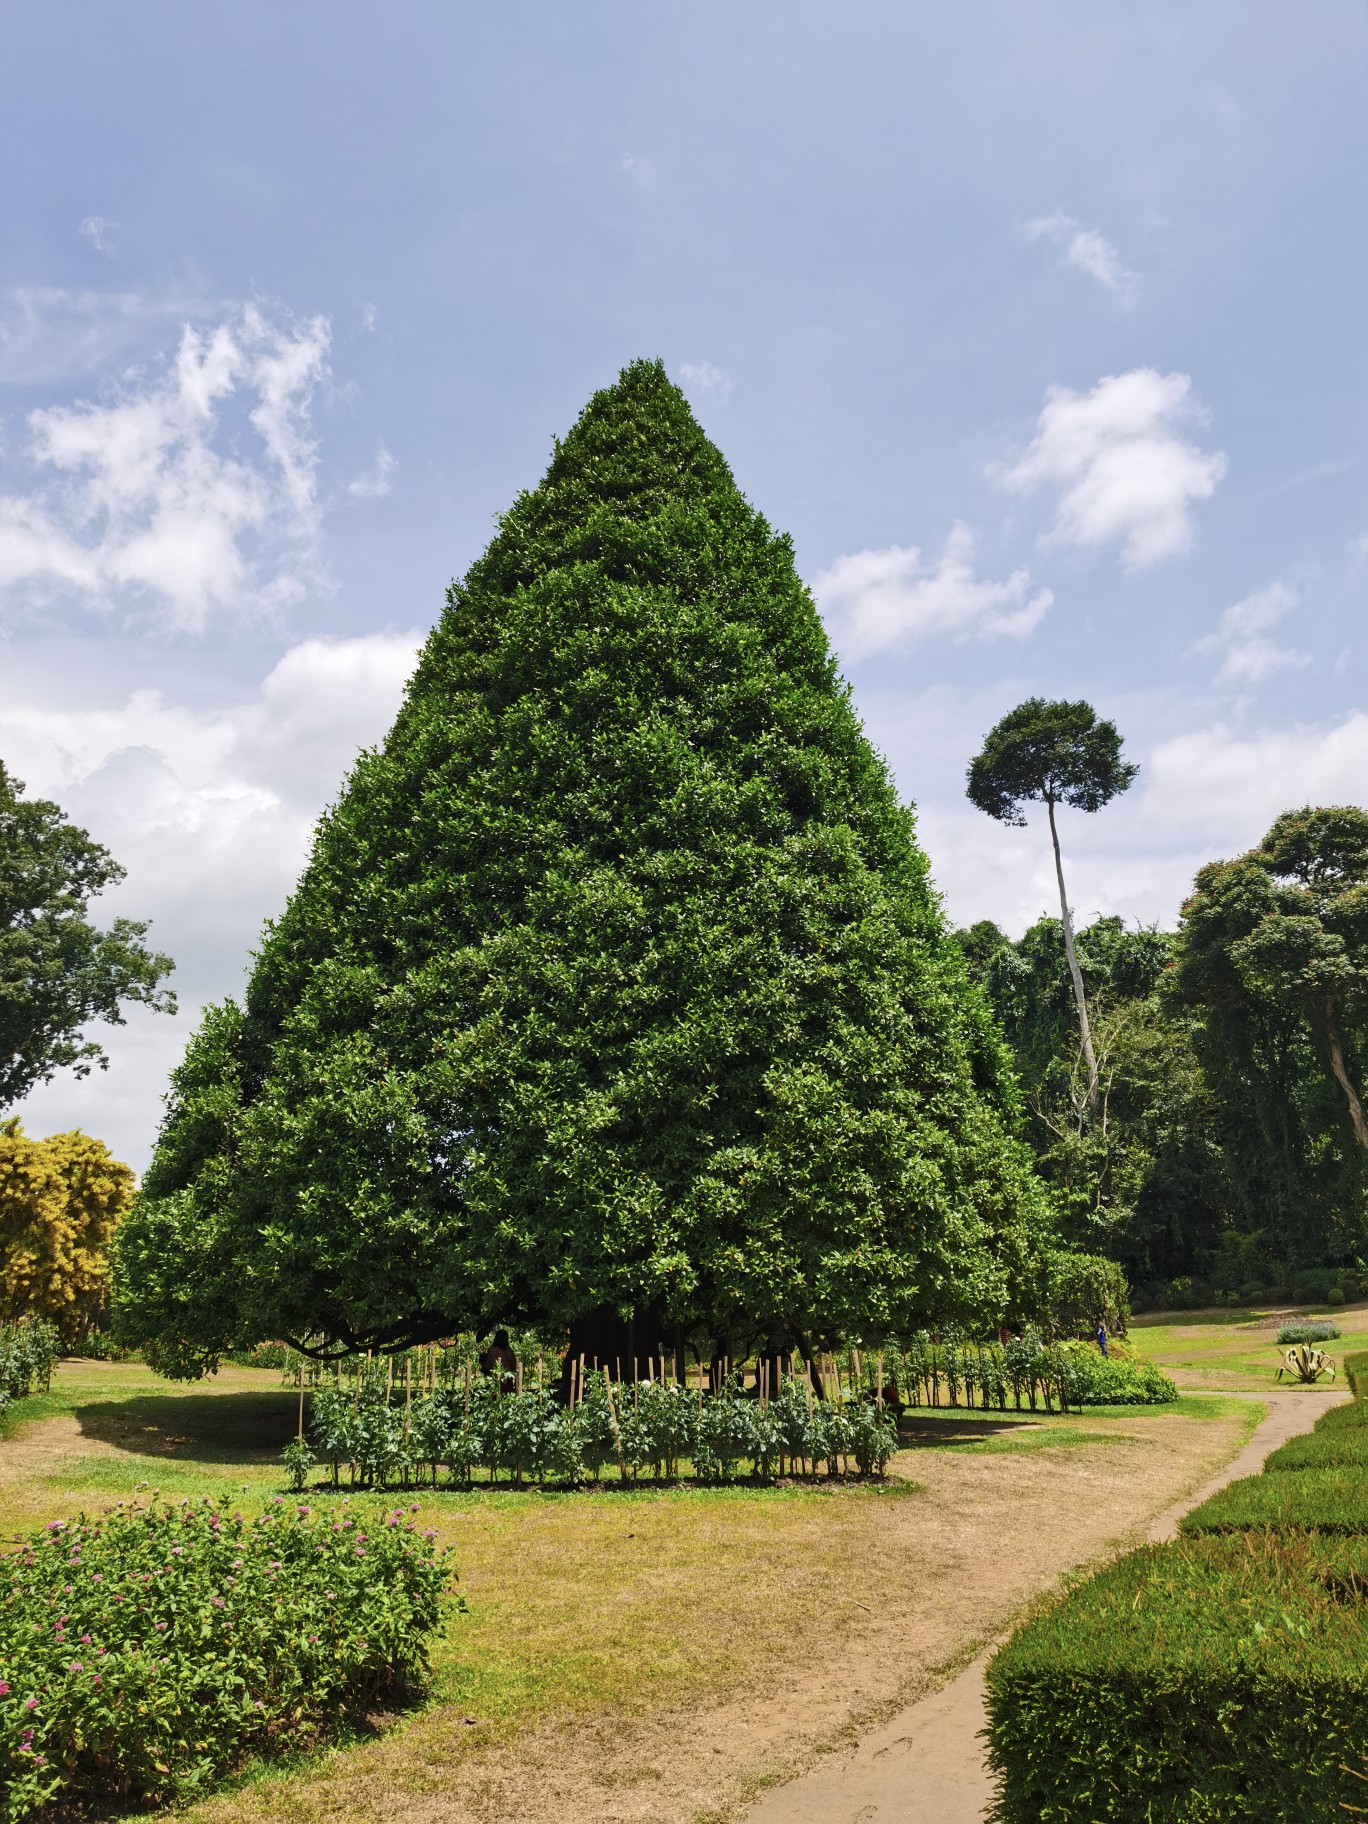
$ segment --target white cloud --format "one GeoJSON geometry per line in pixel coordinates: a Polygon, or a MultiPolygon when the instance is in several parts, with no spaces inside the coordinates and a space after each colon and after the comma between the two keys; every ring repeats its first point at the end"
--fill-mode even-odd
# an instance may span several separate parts
{"type": "Polygon", "coordinates": [[[1059,386],[1048,390],[1034,439],[1016,465],[995,471],[1004,487],[1023,494],[1046,482],[1059,488],[1055,523],[1045,542],[1093,547],[1121,540],[1126,568],[1136,570],[1188,549],[1193,540],[1190,504],[1211,497],[1227,468],[1224,453],[1204,451],[1178,434],[1174,426],[1194,416],[1188,375],[1143,368],[1104,378],[1086,395],[1059,386]]]}
{"type": "Polygon", "coordinates": [[[74,590],[93,606],[108,607],[118,600],[151,601],[164,621],[182,631],[200,631],[213,611],[275,608],[298,597],[315,574],[316,445],[309,431],[309,408],[314,387],[324,374],[330,332],[323,318],[281,329],[252,306],[204,331],[185,325],[174,361],[155,379],[135,374],[107,403],[49,407],[29,414],[30,457],[48,472],[30,492],[0,496],[0,591],[74,590]],[[251,400],[246,419],[263,450],[256,459],[238,453],[224,413],[251,400]]]}
{"type": "Polygon", "coordinates": [[[108,708],[74,709],[34,706],[17,685],[0,696],[0,755],[33,795],[51,797],[109,848],[127,870],[127,880],[93,908],[100,921],[118,914],[153,920],[150,941],[174,956],[181,1013],[175,1021],[132,1015],[127,1029],[101,1029],[114,1065],[83,1083],[66,1076],[35,1092],[18,1112],[32,1132],[79,1124],[109,1139],[124,1156],[141,1165],[152,1141],[165,1082],[205,1001],[236,992],[264,919],[279,912],[305,861],[316,816],[335,795],[360,748],[379,741],[392,721],[421,642],[417,631],[346,639],[309,639],[287,650],[257,690],[223,707],[203,711],[148,689],[108,708]]]}
{"type": "Polygon", "coordinates": [[[1048,587],[1031,594],[1029,572],[1020,568],[1002,583],[977,579],[973,569],[974,541],[970,527],[957,521],[934,570],[924,566],[919,547],[888,547],[842,556],[813,580],[812,589],[839,649],[852,662],[939,633],[958,639],[1026,636],[1039,625],[1054,598],[1048,587]]]}
{"type": "Polygon", "coordinates": [[[362,307],[361,315],[362,329],[368,333],[372,333],[377,329],[378,315],[375,305],[366,302],[362,307]]]}
{"type": "Polygon", "coordinates": [[[390,478],[396,466],[395,460],[383,442],[379,445],[375,462],[371,469],[353,479],[348,486],[348,491],[352,496],[363,499],[382,498],[390,493],[392,485],[390,478]]]}
{"type": "Polygon", "coordinates": [[[1211,833],[1219,838],[1218,854],[1236,854],[1256,844],[1280,812],[1304,804],[1364,803],[1368,792],[1368,714],[1355,710],[1338,722],[1238,733],[1223,722],[1158,744],[1146,766],[1141,812],[1157,828],[1211,833]]]}
{"type": "Polygon", "coordinates": [[[704,361],[697,363],[682,363],[678,370],[681,383],[686,389],[725,400],[730,396],[733,384],[730,376],[710,362],[704,361]]]}
{"type": "Polygon", "coordinates": [[[120,225],[116,222],[111,221],[99,215],[92,215],[83,219],[79,226],[79,233],[89,239],[97,251],[110,255],[113,250],[108,237],[111,231],[120,225]]]}
{"type": "Polygon", "coordinates": [[[1108,290],[1118,294],[1129,293],[1136,276],[1124,266],[1116,248],[1097,231],[1086,228],[1074,218],[1057,210],[1052,216],[1034,219],[1026,225],[1027,238],[1033,240],[1045,238],[1062,248],[1066,263],[1086,273],[1108,290]]]}
{"type": "Polygon", "coordinates": [[[1226,609],[1217,632],[1199,641],[1193,651],[1223,653],[1218,681],[1254,684],[1281,670],[1310,664],[1310,655],[1280,646],[1267,637],[1268,631],[1297,603],[1298,597],[1281,582],[1275,582],[1226,609]]]}

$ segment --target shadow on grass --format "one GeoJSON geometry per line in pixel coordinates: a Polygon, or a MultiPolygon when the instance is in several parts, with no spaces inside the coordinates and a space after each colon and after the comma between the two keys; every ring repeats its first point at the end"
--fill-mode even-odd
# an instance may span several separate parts
{"type": "Polygon", "coordinates": [[[228,1393],[136,1396],[128,1399],[92,1402],[74,1408],[82,1435],[139,1455],[225,1464],[257,1465],[278,1459],[283,1446],[294,1436],[298,1413],[294,1394],[265,1390],[228,1393]]]}

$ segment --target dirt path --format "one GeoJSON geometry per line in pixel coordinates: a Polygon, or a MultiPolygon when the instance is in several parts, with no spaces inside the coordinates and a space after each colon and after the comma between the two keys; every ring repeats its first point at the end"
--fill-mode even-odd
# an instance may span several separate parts
{"type": "MultiPolygon", "coordinates": [[[[776,1789],[746,1814],[746,1824],[981,1824],[992,1796],[981,1737],[985,1722],[984,1674],[991,1648],[943,1688],[906,1709],[859,1742],[853,1750],[805,1777],[776,1789]]],[[[1258,1396],[1270,1409],[1246,1445],[1214,1478],[1160,1515],[1147,1532],[1152,1542],[1175,1538],[1181,1516],[1231,1481],[1258,1471],[1268,1454],[1291,1437],[1308,1430],[1327,1408],[1347,1397],[1341,1393],[1271,1392],[1258,1396]]]]}

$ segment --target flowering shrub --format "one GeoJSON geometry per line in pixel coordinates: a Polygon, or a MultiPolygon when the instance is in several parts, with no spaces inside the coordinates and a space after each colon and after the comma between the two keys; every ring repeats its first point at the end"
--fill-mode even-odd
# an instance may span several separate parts
{"type": "Polygon", "coordinates": [[[146,1803],[191,1793],[250,1754],[272,1755],[308,1744],[341,1714],[357,1712],[388,1686],[421,1686],[428,1670],[427,1641],[438,1624],[449,1567],[409,1508],[359,1507],[316,1517],[306,1504],[277,1502],[253,1520],[206,1498],[199,1504],[131,1506],[98,1519],[56,1522],[0,1562],[0,1789],[7,1797],[6,1824],[57,1796],[146,1803]]]}

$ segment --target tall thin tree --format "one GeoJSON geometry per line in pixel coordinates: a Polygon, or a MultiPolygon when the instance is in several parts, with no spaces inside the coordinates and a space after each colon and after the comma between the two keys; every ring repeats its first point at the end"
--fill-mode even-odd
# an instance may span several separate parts
{"type": "Polygon", "coordinates": [[[1030,698],[1011,711],[988,732],[982,749],[969,766],[967,794],[976,807],[1003,823],[1022,827],[1027,822],[1021,807],[1027,802],[1043,802],[1047,809],[1060,901],[1064,942],[1077,1011],[1087,1083],[1087,1106],[1094,1109],[1098,1094],[1098,1072],[1083,980],[1076,953],[1072,915],[1066,892],[1055,812],[1056,803],[1092,812],[1129,787],[1139,768],[1121,758],[1121,738],[1113,722],[1099,719],[1089,703],[1030,698]]]}

